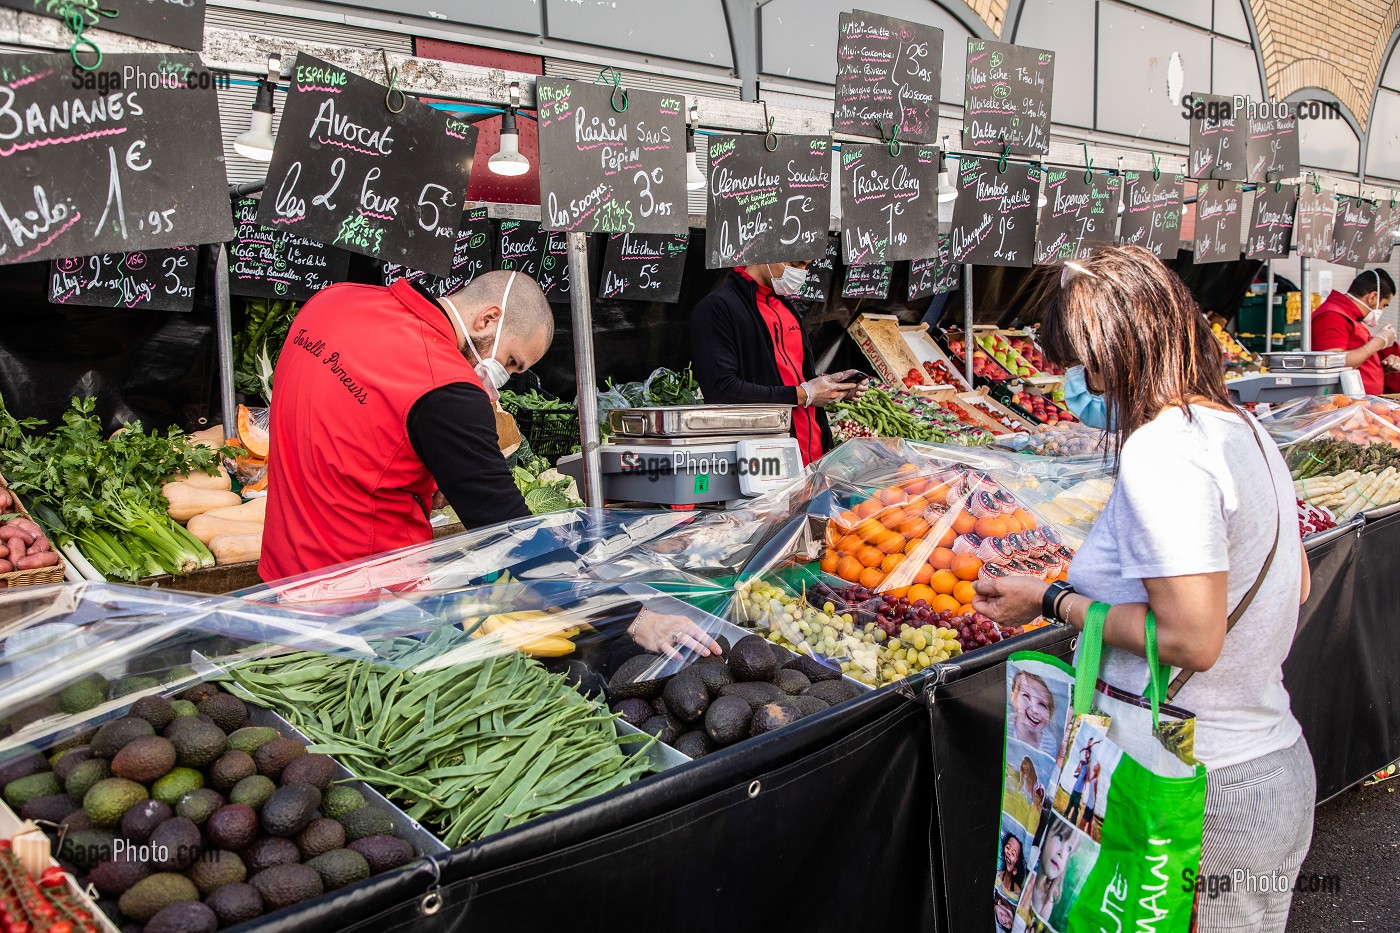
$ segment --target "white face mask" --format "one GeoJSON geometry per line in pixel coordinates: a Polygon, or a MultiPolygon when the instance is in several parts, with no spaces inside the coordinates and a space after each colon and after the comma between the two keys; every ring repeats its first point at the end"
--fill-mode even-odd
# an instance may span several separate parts
{"type": "MultiPolygon", "coordinates": [[[[780,277],[772,278],[770,287],[776,295],[786,297],[798,294],[805,284],[807,277],[807,270],[785,264],[780,277]]],[[[769,270],[771,276],[771,264],[769,270]]]]}
{"type": "Polygon", "coordinates": [[[1366,315],[1364,320],[1367,327],[1372,328],[1376,326],[1379,322],[1383,312],[1380,307],[1375,307],[1366,315]]]}
{"type": "Polygon", "coordinates": [[[1370,309],[1364,320],[1365,325],[1369,328],[1373,328],[1379,321],[1383,312],[1380,304],[1381,300],[1380,295],[1380,276],[1378,271],[1374,270],[1370,270],[1375,277],[1376,289],[1376,305],[1372,306],[1368,304],[1365,306],[1370,309]]]}
{"type": "Polygon", "coordinates": [[[483,383],[488,383],[498,390],[502,388],[510,377],[504,366],[495,357],[503,328],[504,316],[510,291],[517,273],[512,272],[504,291],[500,306],[501,313],[497,329],[489,355],[484,360],[478,353],[460,315],[451,299],[445,296],[443,300],[447,303],[448,308],[462,333],[466,336],[466,346],[477,361],[474,368],[483,383]]]}

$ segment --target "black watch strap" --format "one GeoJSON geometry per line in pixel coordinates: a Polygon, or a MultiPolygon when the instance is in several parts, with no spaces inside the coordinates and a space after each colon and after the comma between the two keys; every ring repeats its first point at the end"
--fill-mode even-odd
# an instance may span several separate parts
{"type": "Polygon", "coordinates": [[[1075,592],[1073,587],[1067,581],[1055,581],[1048,586],[1042,598],[1041,613],[1044,618],[1054,621],[1062,621],[1055,613],[1056,603],[1062,594],[1075,592]]]}

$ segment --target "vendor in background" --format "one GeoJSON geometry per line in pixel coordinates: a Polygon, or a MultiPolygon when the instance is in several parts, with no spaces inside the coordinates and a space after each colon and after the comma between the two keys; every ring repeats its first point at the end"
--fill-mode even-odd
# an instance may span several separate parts
{"type": "Polygon", "coordinates": [[[733,269],[721,286],[696,304],[691,323],[691,347],[695,372],[706,403],[793,405],[792,434],[800,445],[804,465],[816,460],[834,446],[824,408],[838,400],[860,398],[865,384],[843,381],[857,372],[853,370],[831,375],[816,375],[812,350],[788,298],[799,293],[807,276],[807,260],[752,265],[733,269]]]}
{"type": "MultiPolygon", "coordinates": [[[[1396,329],[1388,324],[1377,333],[1371,333],[1395,294],[1395,284],[1390,275],[1382,270],[1365,270],[1354,278],[1345,294],[1333,289],[1313,314],[1311,347],[1315,351],[1346,352],[1346,366],[1359,370],[1365,392],[1371,395],[1384,394],[1386,366],[1382,363],[1383,354],[1396,343],[1396,329]]],[[[1397,364],[1388,362],[1388,367],[1395,368],[1397,364]]]]}

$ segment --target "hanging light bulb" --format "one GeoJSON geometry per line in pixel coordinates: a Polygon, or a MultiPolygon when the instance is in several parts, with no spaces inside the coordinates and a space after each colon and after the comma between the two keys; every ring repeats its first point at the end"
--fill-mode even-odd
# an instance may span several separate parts
{"type": "Polygon", "coordinates": [[[237,136],[233,143],[234,150],[243,157],[260,162],[270,162],[276,139],[271,130],[275,109],[273,100],[276,83],[280,76],[280,55],[274,53],[268,57],[268,76],[259,79],[256,97],[252,109],[251,129],[237,136]]]}
{"type": "Polygon", "coordinates": [[[699,167],[695,136],[695,124],[698,119],[698,107],[691,106],[686,131],[687,188],[693,190],[704,188],[707,182],[705,175],[699,167]]]}
{"type": "Polygon", "coordinates": [[[488,169],[494,174],[505,176],[519,176],[529,172],[530,162],[519,150],[519,135],[516,116],[519,100],[519,83],[513,83],[511,87],[511,101],[502,118],[499,150],[488,159],[488,169]]]}
{"type": "Polygon", "coordinates": [[[947,136],[943,138],[944,145],[939,154],[939,172],[937,178],[937,202],[942,203],[948,203],[954,201],[958,196],[957,189],[951,184],[947,164],[947,136]]]}

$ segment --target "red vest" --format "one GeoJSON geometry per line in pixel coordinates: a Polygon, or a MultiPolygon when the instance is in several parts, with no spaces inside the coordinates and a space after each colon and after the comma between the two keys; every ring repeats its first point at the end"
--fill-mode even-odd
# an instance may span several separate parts
{"type": "Polygon", "coordinates": [[[458,349],[453,328],[439,306],[424,299],[403,279],[388,288],[356,284],[336,284],[323,289],[305,304],[293,322],[274,372],[274,391],[271,409],[267,515],[259,573],[267,582],[431,540],[427,514],[436,483],[409,443],[406,418],[413,404],[427,392],[456,382],[482,386],[474,369],[458,349]]]}
{"type": "MultiPolygon", "coordinates": [[[[1358,349],[1372,338],[1371,330],[1360,320],[1366,316],[1360,305],[1344,292],[1333,290],[1312,314],[1312,345],[1314,350],[1337,349],[1347,351],[1358,349]]],[[[1374,354],[1358,367],[1365,393],[1378,396],[1384,392],[1385,372],[1381,362],[1381,354],[1374,354]]]]}

